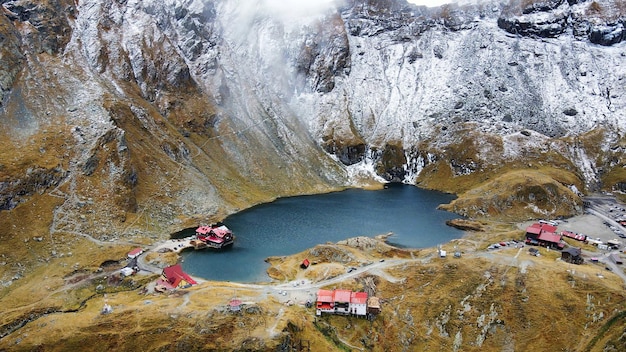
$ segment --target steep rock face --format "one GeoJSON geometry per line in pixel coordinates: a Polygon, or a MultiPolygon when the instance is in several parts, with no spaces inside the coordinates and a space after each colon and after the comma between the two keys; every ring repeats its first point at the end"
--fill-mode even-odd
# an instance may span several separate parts
{"type": "MultiPolygon", "coordinates": [[[[513,5],[494,3],[475,8],[449,6],[429,12],[424,9],[397,6],[382,2],[372,2],[371,7],[349,4],[341,10],[354,48],[350,75],[342,78],[335,90],[318,99],[302,100],[313,103],[311,107],[320,118],[313,128],[315,134],[323,136],[324,143],[329,144],[327,126],[332,126],[333,135],[344,130],[343,140],[361,139],[367,147],[381,148],[391,140],[401,143],[407,155],[405,180],[413,178],[409,165],[421,164],[417,170],[425,167],[423,153],[415,153],[416,148],[435,155],[461,141],[467,128],[500,138],[529,129],[553,138],[579,134],[605,123],[618,129],[624,129],[618,114],[624,102],[623,82],[624,78],[623,55],[618,48],[596,47],[590,37],[574,33],[573,28],[579,28],[584,20],[608,25],[623,18],[621,10],[607,2],[603,21],[598,17],[586,15],[593,3],[570,4],[564,1],[527,2],[527,7],[519,7],[519,15],[511,14],[513,5]],[[506,24],[525,27],[513,36],[494,28],[497,22],[507,31],[516,32],[506,24]]],[[[485,166],[501,164],[502,158],[490,153],[476,156],[467,164],[458,166],[470,169],[479,158],[485,166]]],[[[380,165],[381,160],[371,160],[373,164],[380,165]]],[[[513,160],[521,156],[509,155],[513,160]]]]}
{"type": "Polygon", "coordinates": [[[0,60],[0,107],[4,105],[5,95],[11,90],[14,81],[22,66],[24,58],[19,46],[20,37],[19,33],[14,27],[6,16],[0,16],[0,31],[3,35],[0,38],[0,56],[3,60],[0,60]]]}
{"type": "MultiPolygon", "coordinates": [[[[236,48],[229,48],[227,27],[221,25],[213,3],[186,1],[87,1],[68,8],[64,2],[40,3],[21,1],[3,3],[2,38],[8,65],[1,67],[3,103],[1,134],[12,143],[0,160],[3,209],[10,209],[31,199],[34,192],[53,194],[55,198],[64,200],[50,216],[51,233],[63,232],[104,239],[111,238],[111,231],[126,236],[136,234],[136,226],[146,231],[146,223],[158,222],[167,227],[180,228],[181,222],[222,217],[233,210],[282,195],[325,191],[345,183],[342,171],[314,142],[286,105],[273,104],[271,91],[254,103],[259,87],[247,81],[249,72],[234,80],[232,74],[239,70],[239,62],[227,60],[217,67],[218,55],[239,55],[236,48]],[[68,10],[61,17],[60,9],[68,10]]],[[[324,63],[326,46],[312,58],[311,67],[325,71],[314,86],[332,86],[332,77],[348,67],[344,34],[339,31],[337,49],[343,60],[324,63]]],[[[270,72],[261,79],[270,82],[270,72]]],[[[285,68],[277,65],[274,73],[285,68]]]]}
{"type": "MultiPolygon", "coordinates": [[[[135,224],[150,216],[176,227],[178,213],[187,219],[220,215],[275,196],[327,190],[356,182],[363,176],[414,183],[429,175],[459,177],[485,174],[506,165],[529,165],[528,160],[565,165],[591,188],[621,182],[610,173],[620,167],[624,149],[618,146],[625,127],[621,114],[626,104],[621,26],[624,16],[619,2],[540,1],[517,3],[492,1],[470,6],[417,7],[402,1],[347,1],[285,6],[272,1],[218,1],[180,0],[110,1],[106,0],[33,2],[3,1],[0,22],[3,58],[0,69],[2,136],[19,148],[33,156],[20,164],[4,157],[4,208],[29,200],[30,191],[17,191],[17,185],[27,184],[28,164],[42,160],[37,170],[50,170],[37,192],[53,189],[67,201],[59,210],[86,216],[84,230],[95,224],[123,224],[129,216],[135,224]],[[601,149],[575,140],[600,126],[606,131],[601,149]],[[84,210],[92,204],[111,211],[84,210]],[[56,133],[64,138],[41,138],[56,133]],[[94,199],[93,192],[109,195],[94,199]]],[[[464,191],[463,187],[435,186],[440,189],[464,191]]]]}
{"type": "Polygon", "coordinates": [[[70,22],[76,15],[74,2],[70,0],[47,0],[34,2],[26,0],[19,0],[15,1],[7,0],[2,0],[3,13],[11,20],[20,22],[20,29],[23,35],[24,48],[28,51],[36,54],[44,52],[51,54],[57,54],[63,51],[64,47],[69,41],[71,35],[72,29],[70,22]]]}
{"type": "Polygon", "coordinates": [[[513,3],[504,8],[503,15],[498,18],[498,26],[510,33],[525,36],[551,38],[557,37],[569,30],[577,38],[581,40],[587,40],[595,44],[610,46],[626,40],[624,12],[626,8],[620,1],[584,2],[557,0],[543,2],[542,1],[518,4],[513,3]]]}

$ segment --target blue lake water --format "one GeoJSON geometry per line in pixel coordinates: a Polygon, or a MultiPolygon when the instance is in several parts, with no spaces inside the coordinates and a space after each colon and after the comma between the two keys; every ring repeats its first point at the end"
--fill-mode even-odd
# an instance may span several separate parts
{"type": "Polygon", "coordinates": [[[264,259],[270,256],[290,255],[329,241],[334,242],[361,235],[370,237],[393,232],[388,242],[399,247],[412,248],[432,247],[462,236],[463,232],[445,224],[446,220],[458,218],[458,215],[436,209],[439,204],[447,203],[454,199],[453,195],[420,189],[413,186],[393,184],[382,190],[373,191],[353,189],[327,194],[283,198],[270,203],[259,205],[227,217],[223,222],[232,230],[236,237],[234,246],[223,251],[204,250],[183,252],[183,269],[194,276],[217,281],[252,282],[272,281],[266,273],[268,266],[264,259]]]}

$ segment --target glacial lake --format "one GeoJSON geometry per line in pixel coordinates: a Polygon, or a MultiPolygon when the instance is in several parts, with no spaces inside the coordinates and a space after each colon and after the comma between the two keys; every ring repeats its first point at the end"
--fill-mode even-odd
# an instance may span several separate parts
{"type": "Polygon", "coordinates": [[[405,248],[419,248],[432,247],[463,236],[463,232],[445,224],[446,220],[460,217],[455,214],[436,209],[438,205],[448,203],[454,199],[453,195],[421,189],[413,186],[398,184],[391,184],[381,190],[351,189],[333,193],[282,198],[270,203],[259,205],[229,216],[223,222],[236,236],[234,246],[222,251],[207,250],[182,252],[182,265],[184,270],[194,276],[210,280],[240,282],[265,282],[272,281],[265,272],[269,266],[264,260],[268,257],[294,254],[323,243],[334,242],[357,236],[373,237],[381,234],[394,233],[387,241],[393,245],[405,248]]]}

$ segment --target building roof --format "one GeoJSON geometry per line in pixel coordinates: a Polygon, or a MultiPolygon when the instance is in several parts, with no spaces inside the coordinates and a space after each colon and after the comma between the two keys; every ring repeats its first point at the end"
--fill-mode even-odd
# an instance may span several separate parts
{"type": "Polygon", "coordinates": [[[542,231],[553,233],[556,232],[557,228],[557,226],[555,226],[547,224],[540,224],[541,226],[542,231]]]}
{"type": "Polygon", "coordinates": [[[219,237],[223,237],[232,232],[224,225],[221,226],[212,228],[212,232],[217,236],[219,237]]]}
{"type": "Polygon", "coordinates": [[[201,226],[196,229],[196,232],[200,234],[206,235],[207,234],[211,231],[211,227],[209,226],[203,225],[205,226],[201,226]]]}
{"type": "Polygon", "coordinates": [[[571,255],[572,256],[580,256],[581,254],[581,250],[580,248],[570,247],[569,248],[563,249],[562,253],[567,253],[571,255]]]}
{"type": "Polygon", "coordinates": [[[541,224],[535,223],[530,226],[526,228],[526,232],[529,233],[533,234],[537,234],[537,235],[541,233],[541,224]]]}
{"type": "Polygon", "coordinates": [[[554,243],[559,243],[561,239],[561,236],[552,232],[541,232],[541,233],[537,239],[542,241],[554,243]]]}
{"type": "Polygon", "coordinates": [[[333,302],[333,291],[320,289],[317,294],[317,301],[320,302],[333,302]]]}
{"type": "Polygon", "coordinates": [[[237,307],[241,305],[242,303],[242,301],[238,299],[233,299],[229,302],[229,306],[233,307],[237,307]]]}
{"type": "Polygon", "coordinates": [[[539,234],[542,232],[548,232],[552,233],[556,232],[557,228],[557,227],[552,225],[540,223],[534,223],[525,229],[527,233],[539,234]]]}
{"type": "Polygon", "coordinates": [[[351,295],[352,291],[348,290],[338,289],[333,292],[333,301],[336,302],[350,302],[351,300],[351,295]]]}
{"type": "Polygon", "coordinates": [[[370,297],[369,297],[367,302],[368,306],[368,307],[373,308],[380,309],[380,301],[378,297],[372,296],[370,297]]]}
{"type": "Polygon", "coordinates": [[[182,270],[181,264],[177,264],[172,266],[164,268],[163,273],[172,286],[177,287],[183,279],[187,282],[192,285],[197,284],[197,282],[182,270]]]}
{"type": "Polygon", "coordinates": [[[133,258],[143,253],[143,249],[138,247],[134,249],[129,252],[128,253],[128,257],[133,258]]]}
{"type": "Polygon", "coordinates": [[[367,302],[368,296],[366,292],[352,292],[351,294],[351,298],[350,303],[355,304],[366,304],[367,302]]]}

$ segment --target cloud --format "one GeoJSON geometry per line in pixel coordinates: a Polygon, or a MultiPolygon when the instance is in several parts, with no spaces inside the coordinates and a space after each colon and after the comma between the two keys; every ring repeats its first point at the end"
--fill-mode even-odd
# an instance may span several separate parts
{"type": "Polygon", "coordinates": [[[433,7],[440,6],[445,4],[457,2],[454,0],[406,0],[410,3],[429,7],[433,7]]]}
{"type": "Polygon", "coordinates": [[[331,9],[335,8],[336,5],[342,1],[335,0],[292,0],[288,1],[280,0],[261,0],[256,3],[262,7],[271,14],[283,17],[298,17],[321,14],[331,9]]]}

